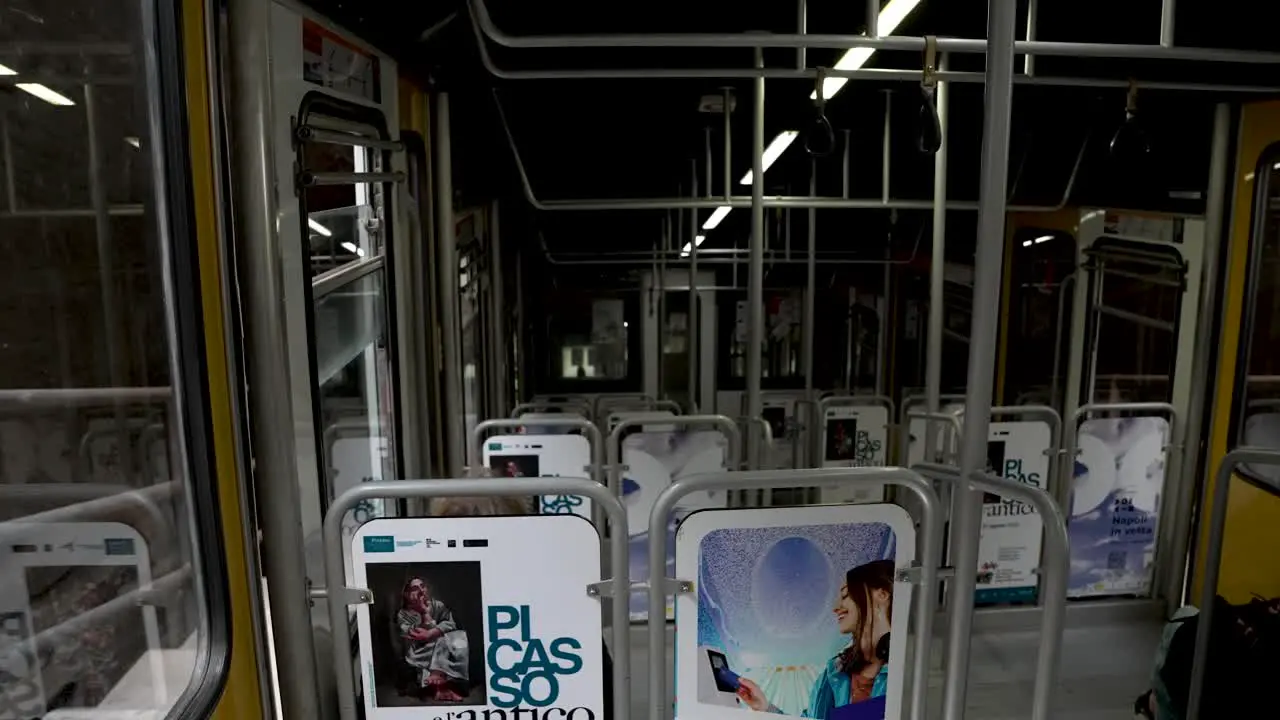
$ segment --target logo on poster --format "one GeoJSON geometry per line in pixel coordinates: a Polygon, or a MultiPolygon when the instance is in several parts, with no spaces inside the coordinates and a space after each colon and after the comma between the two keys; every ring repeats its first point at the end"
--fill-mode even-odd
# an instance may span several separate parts
{"type": "MultiPolygon", "coordinates": [[[[541,708],[553,705],[560,696],[560,677],[578,673],[583,667],[580,642],[571,636],[548,639],[533,636],[531,611],[529,605],[513,606],[499,605],[487,607],[489,635],[486,659],[490,674],[490,702],[497,707],[507,709],[524,705],[541,708]]],[[[587,720],[593,720],[594,714],[587,708],[580,708],[585,711],[587,720]]]]}
{"type": "MultiPolygon", "coordinates": [[[[1034,507],[1018,500],[1006,498],[1002,498],[998,503],[992,503],[985,506],[984,512],[987,517],[1000,517],[1036,514],[1034,507]]],[[[1043,487],[1040,472],[1023,473],[1023,460],[1019,458],[1013,458],[1005,460],[1002,474],[1004,478],[1017,481],[1023,484],[1038,488],[1043,487]]]]}
{"type": "Polygon", "coordinates": [[[855,465],[860,467],[867,466],[877,466],[881,464],[878,458],[882,448],[882,441],[871,439],[869,431],[859,430],[856,434],[854,452],[855,465]]]}

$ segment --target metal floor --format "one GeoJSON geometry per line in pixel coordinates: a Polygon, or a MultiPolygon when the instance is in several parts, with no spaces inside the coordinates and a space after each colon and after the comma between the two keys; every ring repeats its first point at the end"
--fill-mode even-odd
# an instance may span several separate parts
{"type": "MultiPolygon", "coordinates": [[[[1149,675],[1162,625],[1154,622],[1135,622],[1122,625],[1102,625],[1067,630],[1064,635],[1064,646],[1053,715],[1056,720],[1133,720],[1133,700],[1147,689],[1149,675]]],[[[967,712],[967,720],[1026,720],[1030,713],[1036,654],[1040,635],[1035,630],[974,634],[967,712]]],[[[643,720],[649,717],[648,692],[647,640],[643,626],[632,626],[632,719],[643,720]]],[[[929,713],[930,718],[940,717],[942,696],[941,641],[934,642],[929,713]]],[[[672,630],[668,628],[668,667],[672,667],[672,630]]]]}

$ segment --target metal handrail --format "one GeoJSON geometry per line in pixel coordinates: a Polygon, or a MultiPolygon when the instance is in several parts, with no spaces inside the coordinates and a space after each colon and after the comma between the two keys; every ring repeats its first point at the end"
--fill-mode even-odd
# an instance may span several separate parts
{"type": "Polygon", "coordinates": [[[676,416],[656,422],[652,419],[634,418],[622,420],[610,433],[606,445],[607,484],[619,498],[622,494],[622,470],[621,463],[623,433],[633,428],[656,424],[686,428],[707,427],[718,430],[725,436],[728,444],[725,457],[725,466],[729,469],[739,468],[742,458],[742,440],[741,433],[736,423],[727,416],[717,414],[676,416]]]}
{"type": "Polygon", "coordinates": [[[567,417],[563,418],[503,418],[487,420],[476,425],[472,432],[471,444],[472,462],[477,463],[470,474],[477,477],[483,454],[483,443],[488,432],[497,429],[507,429],[553,427],[579,429],[587,439],[590,449],[590,479],[603,485],[602,464],[603,445],[601,432],[595,424],[584,418],[567,417]]]}
{"type": "Polygon", "coordinates": [[[1199,720],[1210,649],[1215,601],[1220,573],[1231,485],[1236,467],[1248,463],[1280,465],[1280,451],[1262,448],[1241,447],[1228,452],[1223,458],[1217,470],[1208,526],[1208,533],[1201,590],[1199,600],[1199,613],[1186,711],[1186,720],[1199,720]]]}
{"type": "MultiPolygon", "coordinates": [[[[963,432],[959,416],[955,414],[939,412],[911,411],[906,414],[900,430],[900,443],[898,451],[901,460],[908,460],[911,437],[910,432],[910,421],[914,419],[924,420],[928,423],[926,427],[926,436],[932,431],[932,423],[941,422],[950,425],[955,434],[955,438],[960,438],[963,432]]],[[[926,457],[927,462],[933,460],[926,457]]],[[[944,449],[938,448],[939,452],[944,449]]]]}
{"type": "Polygon", "coordinates": [[[558,411],[568,414],[579,414],[586,419],[592,419],[594,415],[591,406],[584,403],[574,402],[560,402],[536,401],[517,404],[511,412],[511,417],[516,418],[527,412],[535,412],[558,411]]]}
{"type": "MultiPolygon", "coordinates": [[[[531,495],[554,494],[587,496],[607,514],[613,532],[610,540],[611,594],[611,619],[613,642],[614,717],[618,720],[629,720],[630,657],[629,578],[625,571],[628,565],[629,537],[626,511],[619,500],[607,488],[593,481],[575,478],[522,478],[523,492],[531,495]]],[[[506,496],[512,494],[511,481],[503,478],[465,478],[461,479],[385,481],[366,483],[350,489],[334,500],[324,518],[323,531],[326,575],[329,586],[328,608],[331,628],[347,627],[347,603],[333,590],[345,581],[342,523],[345,515],[363,501],[377,499],[426,499],[455,496],[506,496]]],[[[338,694],[338,707],[341,720],[357,720],[350,634],[343,632],[333,632],[332,659],[338,694]]],[[[304,589],[299,588],[300,598],[307,597],[304,589]]]]}
{"type": "Polygon", "coordinates": [[[0,390],[0,409],[20,408],[25,409],[34,407],[60,409],[91,407],[110,407],[117,404],[130,405],[148,404],[172,399],[172,389],[166,386],[149,387],[58,388],[38,389],[14,389],[0,390]]]}
{"type": "Polygon", "coordinates": [[[647,406],[656,401],[653,397],[644,393],[619,393],[617,394],[600,394],[595,396],[592,401],[591,410],[591,417],[597,421],[601,421],[601,405],[610,402],[626,402],[643,403],[647,406]]]}
{"type": "MultiPolygon", "coordinates": [[[[1040,643],[1037,656],[1031,720],[1048,720],[1053,692],[1059,667],[1067,601],[1066,597],[1070,568],[1070,548],[1065,515],[1051,494],[1046,490],[1004,478],[979,472],[970,475],[967,484],[976,490],[1020,499],[1034,506],[1041,516],[1045,542],[1042,554],[1039,576],[1044,578],[1044,586],[1039,595],[1041,599],[1040,643]]],[[[956,467],[924,462],[911,468],[925,477],[960,484],[960,471],[956,467]]],[[[945,669],[950,683],[964,680],[968,668],[952,666],[945,669]]],[[[954,623],[961,606],[957,603],[952,605],[950,622],[954,623]]],[[[956,572],[976,572],[976,568],[965,570],[957,568],[956,572]]],[[[963,541],[977,543],[979,539],[975,536],[963,541]]]]}
{"type": "Polygon", "coordinates": [[[912,720],[925,719],[934,613],[930,599],[936,594],[937,576],[941,558],[941,528],[940,502],[929,483],[916,472],[902,468],[822,468],[786,471],[729,472],[701,474],[676,481],[661,492],[649,516],[649,546],[648,620],[650,720],[665,720],[665,703],[652,700],[666,697],[665,636],[665,603],[669,590],[665,581],[668,519],[682,498],[694,492],[721,490],[786,489],[838,483],[901,486],[913,492],[920,501],[923,538],[917,551],[920,561],[920,585],[915,612],[916,627],[911,695],[912,720]]]}

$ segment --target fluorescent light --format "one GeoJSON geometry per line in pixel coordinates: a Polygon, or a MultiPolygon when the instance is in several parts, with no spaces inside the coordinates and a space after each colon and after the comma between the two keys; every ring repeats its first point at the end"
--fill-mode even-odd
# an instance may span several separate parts
{"type": "Polygon", "coordinates": [[[688,243],[682,248],[681,257],[686,257],[690,255],[692,247],[701,245],[705,241],[706,237],[705,235],[696,235],[694,246],[688,243]]]}
{"type": "Polygon", "coordinates": [[[1034,244],[1040,244],[1049,241],[1053,239],[1053,235],[1044,235],[1034,239],[1034,244]]]}
{"type": "MultiPolygon", "coordinates": [[[[880,12],[878,22],[878,32],[882,37],[892,34],[918,4],[921,0],[891,0],[880,12]]],[[[848,50],[833,67],[838,70],[856,70],[861,68],[876,51],[871,48],[860,47],[848,50]]],[[[829,99],[835,96],[847,82],[848,78],[826,78],[823,83],[824,98],[829,99]]],[[[816,99],[816,91],[810,94],[810,99],[816,99]]]]}
{"type": "Polygon", "coordinates": [[[358,247],[354,244],[350,242],[342,242],[341,247],[349,252],[356,254],[358,256],[363,257],[365,254],[364,250],[358,247]]]}
{"type": "Polygon", "coordinates": [[[132,136],[128,136],[124,138],[126,143],[130,145],[136,149],[140,149],[141,144],[140,142],[140,138],[132,136]]]}
{"type": "Polygon", "coordinates": [[[0,76],[9,76],[18,75],[17,71],[14,70],[0,63],[0,76]]]}
{"type": "Polygon", "coordinates": [[[308,225],[310,230],[325,237],[331,237],[332,233],[329,229],[312,218],[308,218],[308,225]]]}
{"type": "Polygon", "coordinates": [[[75,105],[74,101],[67,97],[39,83],[17,83],[16,87],[38,98],[56,106],[71,106],[75,105]]]}
{"type": "Polygon", "coordinates": [[[715,229],[730,212],[732,208],[729,206],[719,206],[703,224],[702,229],[707,231],[715,229]]]}
{"type": "MultiPolygon", "coordinates": [[[[796,139],[798,132],[793,130],[788,130],[782,132],[773,139],[763,152],[763,168],[766,172],[769,168],[796,139]]],[[[753,181],[753,171],[749,169],[740,181],[741,185],[751,185],[753,181]]]]}
{"type": "Polygon", "coordinates": [[[1025,240],[1027,241],[1023,241],[1022,246],[1025,247],[1029,247],[1033,244],[1031,240],[1025,240]]]}

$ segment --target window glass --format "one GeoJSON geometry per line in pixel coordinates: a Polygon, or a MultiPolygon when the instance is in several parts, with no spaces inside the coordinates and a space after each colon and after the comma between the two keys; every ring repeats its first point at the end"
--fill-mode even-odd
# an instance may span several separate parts
{"type": "MultiPolygon", "coordinates": [[[[1242,339],[1246,344],[1241,354],[1243,362],[1237,373],[1245,376],[1243,396],[1237,399],[1238,414],[1242,419],[1238,432],[1237,444],[1280,450],[1280,353],[1275,352],[1280,346],[1280,174],[1273,154],[1263,165],[1263,201],[1255,204],[1254,212],[1263,214],[1256,218],[1251,256],[1250,283],[1246,288],[1246,319],[1251,315],[1251,323],[1242,329],[1242,339]]],[[[1280,489],[1280,467],[1258,465],[1248,467],[1249,475],[1280,489]]]]}
{"type": "Polygon", "coordinates": [[[588,297],[566,294],[558,298],[552,316],[548,318],[551,340],[549,364],[552,376],[564,380],[625,380],[629,373],[629,335],[633,330],[626,316],[626,301],[619,297],[588,297]]]}
{"type": "MultiPolygon", "coordinates": [[[[311,276],[316,277],[362,259],[375,256],[382,250],[381,223],[382,186],[379,182],[350,184],[317,185],[306,188],[304,198],[307,215],[307,233],[311,276]]],[[[302,145],[304,167],[310,172],[380,172],[383,162],[381,154],[364,148],[324,143],[309,142],[302,145]]]]}
{"type": "Polygon", "coordinates": [[[148,135],[148,104],[155,97],[145,70],[141,5],[113,0],[6,0],[0,32],[0,254],[0,430],[0,717],[57,719],[131,710],[130,717],[163,718],[193,680],[199,649],[209,642],[197,524],[213,520],[191,507],[197,496],[180,443],[185,408],[177,404],[172,360],[177,345],[167,322],[166,246],[195,242],[191,237],[167,237],[166,219],[157,215],[154,199],[166,183],[154,173],[156,144],[148,135]]]}

